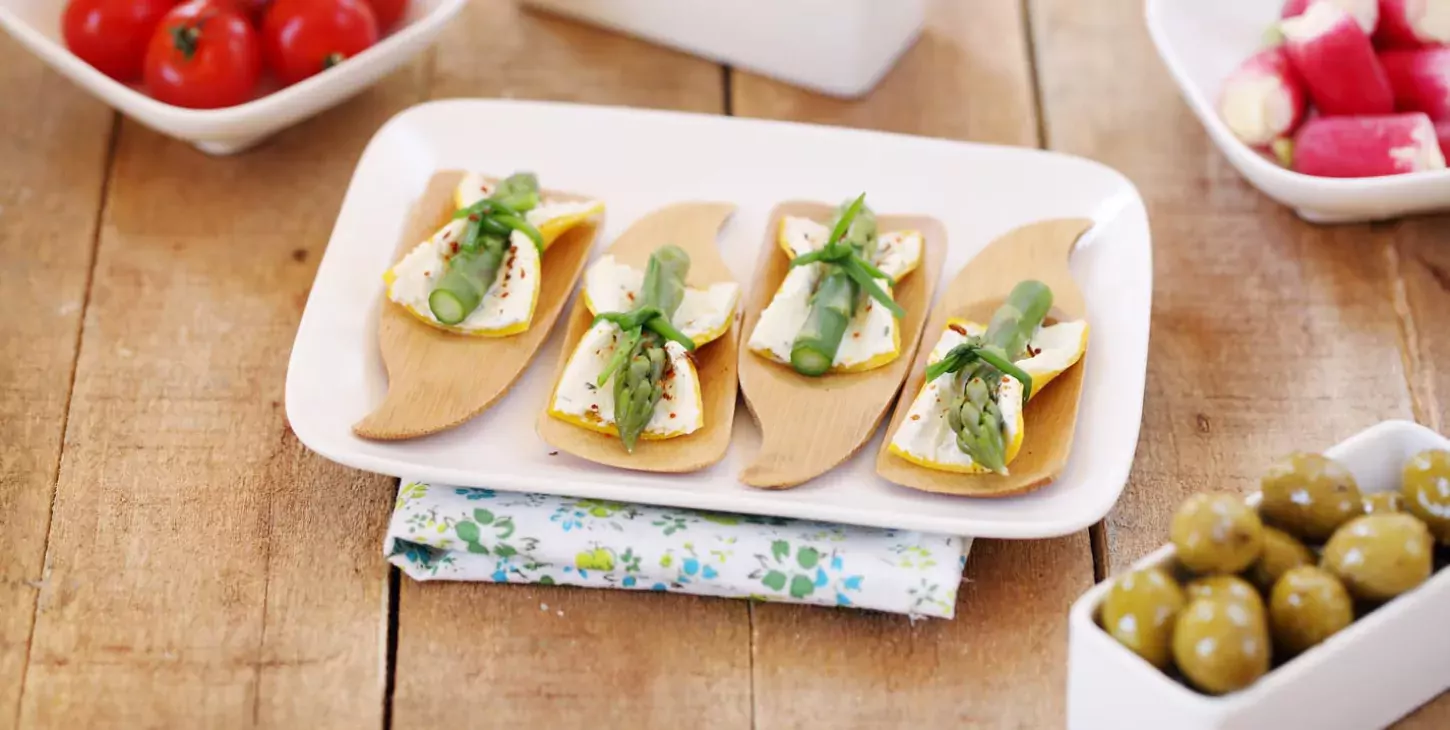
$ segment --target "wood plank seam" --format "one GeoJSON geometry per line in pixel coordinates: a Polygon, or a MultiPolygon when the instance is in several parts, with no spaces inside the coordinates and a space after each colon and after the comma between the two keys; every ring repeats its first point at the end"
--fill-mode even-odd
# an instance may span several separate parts
{"type": "Polygon", "coordinates": [[[1415,319],[1414,310],[1409,300],[1408,287],[1402,268],[1400,255],[1396,244],[1392,241],[1385,248],[1394,311],[1397,316],[1399,341],[1404,374],[1415,420],[1439,432],[1442,428],[1434,379],[1421,356],[1421,348],[1418,325],[1415,319]]]}
{"type": "Polygon", "coordinates": [[[90,305],[102,225],[109,202],[111,182],[114,173],[118,139],[121,125],[119,115],[112,112],[98,207],[94,217],[86,267],[86,276],[71,356],[67,392],[60,425],[61,440],[49,475],[50,487],[50,504],[47,512],[40,574],[37,578],[37,589],[31,611],[31,617],[24,662],[22,666],[14,718],[14,727],[20,727],[40,605],[50,572],[50,548],[60,471],[64,456],[71,406],[88,311],[90,305]]]}

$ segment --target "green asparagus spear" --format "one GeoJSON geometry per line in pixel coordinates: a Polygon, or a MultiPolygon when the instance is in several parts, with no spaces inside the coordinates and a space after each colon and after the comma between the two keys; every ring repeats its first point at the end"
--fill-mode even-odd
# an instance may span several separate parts
{"type": "Polygon", "coordinates": [[[812,294],[806,321],[792,344],[791,365],[798,373],[813,377],[825,374],[833,362],[847,327],[861,302],[863,292],[887,308],[898,318],[904,316],[904,310],[876,283],[878,278],[889,278],[868,261],[876,254],[877,230],[875,215],[865,204],[863,195],[839,207],[834,217],[831,233],[825,245],[819,249],[793,259],[792,267],[819,262],[826,267],[812,294]]]}
{"type": "Polygon", "coordinates": [[[435,318],[443,324],[456,325],[468,317],[480,304],[484,295],[492,285],[508,251],[508,246],[505,239],[486,235],[478,237],[479,244],[474,250],[462,250],[452,258],[429,296],[429,306],[435,318]]]}
{"type": "Polygon", "coordinates": [[[1005,373],[1022,382],[1024,389],[1023,402],[1031,394],[1032,379],[1013,363],[1025,354],[1031,337],[1041,325],[1052,303],[1051,289],[1041,282],[1029,280],[1018,283],[1002,306],[994,314],[985,334],[957,346],[927,370],[928,383],[945,374],[960,373],[959,381],[966,384],[955,394],[948,410],[948,423],[956,435],[957,446],[980,466],[998,473],[1006,474],[1005,451],[1002,432],[1005,424],[999,405],[1001,378],[1005,373]]]}
{"type": "Polygon", "coordinates": [[[664,377],[668,363],[665,340],[674,340],[688,350],[694,350],[694,343],[669,322],[683,299],[690,262],[688,254],[676,246],[664,246],[653,253],[648,263],[640,296],[635,309],[625,313],[600,313],[595,320],[611,321],[622,329],[614,354],[599,377],[598,384],[602,386],[611,376],[615,379],[613,388],[615,423],[626,451],[632,453],[639,437],[648,423],[664,393],[664,377]]]}
{"type": "Polygon", "coordinates": [[[467,218],[464,229],[458,240],[459,252],[447,261],[447,267],[429,295],[429,306],[435,318],[443,324],[454,325],[463,321],[480,305],[483,297],[492,285],[511,245],[511,232],[523,232],[542,252],[543,238],[539,231],[527,221],[525,214],[540,203],[537,176],[525,172],[512,175],[500,182],[492,195],[454,213],[453,219],[467,218]]]}

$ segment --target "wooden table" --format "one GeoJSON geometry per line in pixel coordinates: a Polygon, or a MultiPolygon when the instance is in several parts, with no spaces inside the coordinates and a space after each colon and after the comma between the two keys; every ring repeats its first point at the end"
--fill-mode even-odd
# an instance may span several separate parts
{"type": "MultiPolygon", "coordinates": [[[[508,0],[475,0],[435,48],[373,89],[239,157],[214,159],[120,117],[0,38],[0,556],[0,727],[542,727],[700,728],[1053,727],[1063,725],[1067,606],[1083,589],[1163,542],[1172,506],[1194,490],[1249,490],[1271,457],[1295,448],[1320,449],[1382,418],[1412,418],[1443,430],[1450,403],[1450,329],[1450,251],[1445,218],[1327,229],[1305,224],[1243,183],[1211,146],[1152,54],[1136,0],[945,0],[936,4],[927,33],[868,99],[841,102],[569,22],[519,13],[508,0]],[[1105,523],[1067,538],[1036,542],[977,542],[955,620],[910,624],[905,618],[818,608],[566,588],[412,583],[387,568],[379,546],[397,482],[337,466],[305,450],[288,429],[281,400],[289,347],[346,184],[363,145],[389,115],[425,99],[458,96],[543,98],[809,121],[1060,150],[1101,160],[1127,173],[1147,197],[1155,240],[1156,288],[1145,418],[1128,492],[1105,523]]],[[[1450,698],[1443,697],[1402,724],[1422,728],[1450,726],[1450,698]]]]}

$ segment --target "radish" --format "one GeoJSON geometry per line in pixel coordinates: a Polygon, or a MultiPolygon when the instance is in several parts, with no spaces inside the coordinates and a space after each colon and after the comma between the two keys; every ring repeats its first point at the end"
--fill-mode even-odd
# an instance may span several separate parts
{"type": "Polygon", "coordinates": [[[1282,148],[1277,151],[1289,157],[1289,165],[1294,171],[1309,175],[1340,178],[1374,177],[1446,168],[1446,162],[1438,141],[1435,127],[1426,114],[1417,112],[1390,116],[1317,118],[1307,121],[1300,129],[1290,149],[1282,148]]]}
{"type": "Polygon", "coordinates": [[[1434,120],[1450,120],[1450,48],[1435,47],[1412,50],[1393,50],[1383,52],[1380,56],[1381,63],[1386,72],[1395,96],[1398,111],[1423,111],[1434,120]]]}
{"type": "MultiPolygon", "coordinates": [[[[1354,17],[1367,34],[1373,34],[1379,22],[1381,0],[1321,0],[1336,5],[1354,17]]],[[[1315,2],[1320,0],[1287,0],[1283,7],[1281,17],[1285,19],[1301,16],[1315,2]]]]}
{"type": "Polygon", "coordinates": [[[1391,114],[1394,110],[1394,96],[1384,70],[1380,65],[1368,36],[1349,14],[1331,2],[1316,2],[1304,14],[1281,22],[1288,58],[1305,83],[1311,98],[1321,114],[1328,116],[1391,114]]]}
{"type": "Polygon", "coordinates": [[[1276,139],[1290,135],[1302,123],[1307,111],[1307,96],[1302,82],[1292,68],[1282,48],[1272,48],[1256,54],[1239,67],[1226,81],[1218,105],[1220,116],[1237,138],[1252,146],[1267,146],[1276,139]]]}
{"type": "Polygon", "coordinates": [[[1442,155],[1450,159],[1450,122],[1437,122],[1435,125],[1438,140],[1442,155]]]}
{"type": "Polygon", "coordinates": [[[1385,48],[1416,48],[1424,45],[1450,42],[1450,0],[1380,0],[1380,22],[1374,37],[1376,45],[1385,48]]]}

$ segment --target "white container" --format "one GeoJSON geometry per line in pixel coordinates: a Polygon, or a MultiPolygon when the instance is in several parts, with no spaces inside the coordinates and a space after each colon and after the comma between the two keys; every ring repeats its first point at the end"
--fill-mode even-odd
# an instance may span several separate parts
{"type": "Polygon", "coordinates": [[[467,0],[414,0],[396,28],[372,47],[325,72],[243,104],[222,109],[200,110],[178,107],[155,100],[136,87],[113,80],[68,51],[61,33],[61,16],[66,3],[59,0],[7,0],[0,8],[0,27],[59,72],[127,116],[162,134],[189,141],[205,152],[220,155],[235,153],[286,127],[326,109],[363,90],[426,48],[467,0]]]}
{"type": "MultiPolygon", "coordinates": [[[[1400,596],[1241,691],[1221,697],[1204,696],[1180,684],[1117,643],[1093,619],[1111,583],[1102,582],[1083,595],[1071,609],[1068,693],[1068,727],[1072,730],[1255,730],[1265,728],[1332,730],[1365,730],[1384,727],[1450,688],[1450,569],[1442,569],[1413,592],[1400,596]]],[[[1387,421],[1366,430],[1324,452],[1350,469],[1364,493],[1398,489],[1402,467],[1415,453],[1428,448],[1450,449],[1450,440],[1414,422],[1387,421]]],[[[1134,569],[1169,565],[1176,554],[1171,544],[1133,565],[1134,569]]],[[[1258,494],[1249,501],[1257,506],[1258,494]]]]}
{"type": "Polygon", "coordinates": [[[1141,422],[1152,293],[1151,240],[1143,201],[1127,178],[1095,162],[1049,152],[772,121],[568,104],[490,100],[445,100],[413,106],[382,126],[359,160],[301,320],[287,373],[286,410],[293,431],[304,444],[325,457],[356,468],[439,483],[988,537],[1041,538],[1077,532],[1102,518],[1118,499],[1132,464],[1141,422]],[[1092,341],[1087,351],[1079,423],[1070,459],[1057,483],[1018,498],[974,499],[903,489],[877,476],[874,465],[882,430],[850,460],[794,490],[761,490],[742,485],[737,476],[760,448],[761,433],[741,404],[723,461],[690,474],[653,474],[615,469],[554,451],[537,436],[534,425],[548,401],[564,328],[556,330],[518,382],[486,412],[453,430],[409,441],[381,442],[358,438],[350,426],[375,408],[386,392],[387,377],[378,348],[378,319],[383,303],[382,274],[396,259],[400,235],[411,207],[435,171],[451,167],[500,174],[533,169],[547,187],[601,196],[609,211],[598,244],[602,248],[648,211],[682,200],[730,201],[738,207],[718,238],[724,262],[748,288],[772,207],[789,199],[835,201],[866,190],[875,210],[932,215],[948,228],[948,250],[941,270],[914,273],[947,282],[979,249],[1013,228],[1049,217],[1089,217],[1096,223],[1072,256],[1071,270],[1087,301],[1092,341]]]}
{"type": "Polygon", "coordinates": [[[855,98],[870,90],[918,36],[924,23],[926,0],[522,0],[526,5],[588,22],[834,96],[855,98]]]}
{"type": "Polygon", "coordinates": [[[1374,178],[1338,179],[1308,176],[1282,168],[1233,136],[1215,109],[1222,82],[1241,63],[1262,47],[1265,32],[1278,18],[1283,2],[1260,0],[1146,0],[1148,28],[1159,53],[1186,100],[1214,142],[1231,163],[1251,184],[1273,199],[1292,208],[1305,220],[1320,223],[1344,223],[1386,219],[1450,208],[1450,169],[1374,178]]]}

